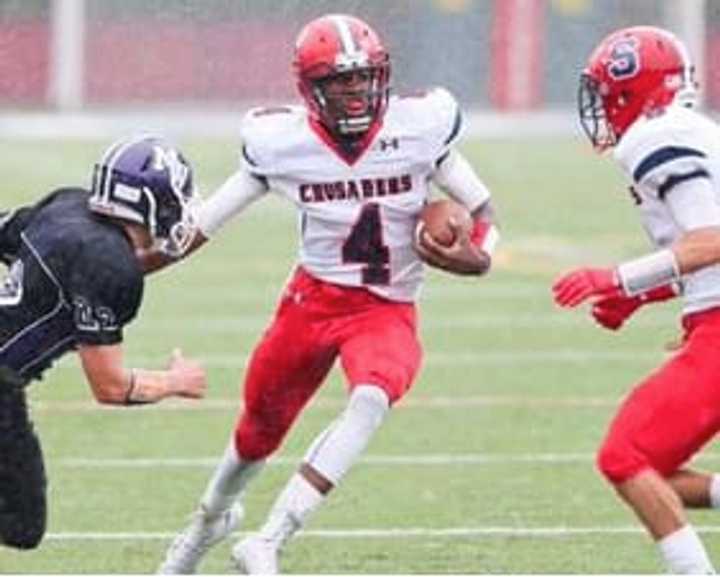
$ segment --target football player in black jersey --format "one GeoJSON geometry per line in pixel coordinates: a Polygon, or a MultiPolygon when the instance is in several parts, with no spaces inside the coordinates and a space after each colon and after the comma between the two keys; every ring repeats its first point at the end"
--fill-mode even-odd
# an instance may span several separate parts
{"type": "Polygon", "coordinates": [[[123,363],[122,328],[136,316],[143,297],[143,272],[138,259],[143,250],[159,250],[173,257],[182,256],[194,234],[192,168],[178,151],[159,138],[145,135],[115,142],[96,164],[91,191],[80,188],[59,188],[35,204],[0,215],[0,258],[9,268],[0,286],[0,544],[23,549],[35,548],[42,539],[46,524],[46,481],[40,445],[28,416],[24,386],[40,377],[53,362],[67,351],[76,350],[93,394],[100,403],[119,405],[152,403],[171,396],[199,398],[205,394],[206,374],[198,363],[174,352],[167,370],[129,369],[123,363]]]}

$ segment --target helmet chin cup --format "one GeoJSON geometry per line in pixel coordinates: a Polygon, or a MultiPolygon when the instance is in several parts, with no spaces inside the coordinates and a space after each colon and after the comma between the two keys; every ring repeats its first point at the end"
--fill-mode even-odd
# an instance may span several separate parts
{"type": "Polygon", "coordinates": [[[337,128],[339,133],[343,135],[354,135],[366,133],[374,119],[370,114],[357,117],[350,117],[340,118],[337,122],[337,128]]]}

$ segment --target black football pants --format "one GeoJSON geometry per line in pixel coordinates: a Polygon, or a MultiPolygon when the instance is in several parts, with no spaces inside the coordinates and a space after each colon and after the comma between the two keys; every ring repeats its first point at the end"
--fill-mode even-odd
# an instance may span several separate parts
{"type": "Polygon", "coordinates": [[[46,526],[46,479],[41,447],[28,416],[25,389],[15,383],[9,383],[0,375],[0,544],[20,549],[31,549],[38,546],[44,535],[46,526]]]}

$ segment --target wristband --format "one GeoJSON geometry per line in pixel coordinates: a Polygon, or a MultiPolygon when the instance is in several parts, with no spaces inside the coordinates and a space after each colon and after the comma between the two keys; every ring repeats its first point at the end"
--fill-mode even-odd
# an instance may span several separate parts
{"type": "Polygon", "coordinates": [[[138,382],[136,371],[131,368],[128,388],[125,395],[124,402],[125,405],[134,405],[147,404],[149,401],[139,398],[139,393],[140,387],[137,386],[138,382]]]}
{"type": "Polygon", "coordinates": [[[637,296],[650,290],[663,285],[674,283],[680,280],[680,273],[675,255],[671,249],[665,249],[637,259],[620,264],[617,268],[617,273],[620,285],[627,296],[637,296]]]}
{"type": "Polygon", "coordinates": [[[497,228],[493,223],[486,220],[479,219],[474,222],[473,230],[471,231],[470,238],[471,244],[479,248],[491,257],[499,239],[499,233],[497,228]]]}

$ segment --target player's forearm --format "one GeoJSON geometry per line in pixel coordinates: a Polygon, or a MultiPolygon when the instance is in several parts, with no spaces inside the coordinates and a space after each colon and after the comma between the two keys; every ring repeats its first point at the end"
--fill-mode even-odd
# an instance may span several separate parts
{"type": "Polygon", "coordinates": [[[617,283],[626,295],[635,296],[659,287],[679,282],[682,276],[712,265],[720,264],[720,227],[708,227],[687,232],[669,248],[663,249],[636,259],[621,263],[616,269],[617,283]]]}
{"type": "Polygon", "coordinates": [[[101,381],[93,383],[92,388],[96,400],[101,404],[116,405],[149,404],[177,394],[176,389],[167,371],[153,371],[141,369],[122,369],[114,375],[106,374],[101,381]]]}
{"type": "Polygon", "coordinates": [[[684,235],[671,247],[677,261],[679,272],[683,274],[691,273],[706,267],[720,263],[720,227],[709,227],[688,232],[684,235]]]}
{"type": "Polygon", "coordinates": [[[231,219],[242,211],[253,202],[263,196],[267,191],[266,183],[243,168],[241,168],[231,176],[207,199],[202,204],[198,213],[198,227],[205,237],[210,237],[231,219]]]}
{"type": "Polygon", "coordinates": [[[468,161],[456,150],[452,150],[440,164],[433,175],[432,180],[451,197],[465,206],[473,213],[487,204],[490,198],[490,193],[468,161]]]}
{"type": "Polygon", "coordinates": [[[130,369],[124,368],[122,348],[118,343],[114,345],[80,345],[78,351],[87,379],[97,401],[104,404],[119,405],[127,405],[157,402],[171,396],[180,396],[192,398],[200,398],[204,395],[207,384],[205,372],[201,365],[193,360],[184,358],[179,350],[174,351],[167,370],[130,369]]]}
{"type": "Polygon", "coordinates": [[[169,370],[150,370],[137,368],[128,370],[126,389],[122,401],[117,404],[129,405],[154,403],[171,396],[183,396],[185,390],[180,380],[169,370]]]}

